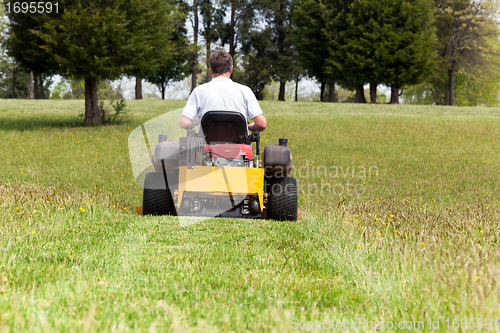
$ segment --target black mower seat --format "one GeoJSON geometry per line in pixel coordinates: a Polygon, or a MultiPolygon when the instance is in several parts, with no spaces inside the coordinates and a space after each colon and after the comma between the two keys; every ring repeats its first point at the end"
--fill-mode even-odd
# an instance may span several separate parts
{"type": "Polygon", "coordinates": [[[232,111],[210,111],[205,113],[201,121],[201,130],[205,138],[207,144],[224,143],[251,144],[250,138],[248,134],[248,128],[247,121],[242,113],[232,111]]]}

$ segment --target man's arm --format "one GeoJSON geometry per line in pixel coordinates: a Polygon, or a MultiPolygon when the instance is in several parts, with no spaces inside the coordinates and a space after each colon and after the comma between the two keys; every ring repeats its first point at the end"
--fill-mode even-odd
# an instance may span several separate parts
{"type": "Polygon", "coordinates": [[[261,114],[252,119],[254,122],[249,124],[248,126],[249,130],[254,131],[264,131],[267,126],[267,120],[264,115],[261,114]]]}
{"type": "Polygon", "coordinates": [[[192,91],[184,108],[179,123],[181,128],[186,129],[191,129],[199,124],[199,119],[197,115],[198,113],[198,102],[197,93],[199,86],[192,91]]]}
{"type": "Polygon", "coordinates": [[[254,121],[248,125],[249,130],[254,131],[263,131],[267,126],[267,121],[263,114],[262,110],[255,96],[255,95],[249,87],[245,87],[243,90],[246,99],[248,116],[254,121]]]}
{"type": "Polygon", "coordinates": [[[190,129],[191,129],[199,125],[200,121],[198,116],[193,120],[192,121],[189,117],[182,115],[180,121],[180,127],[187,130],[190,129]]]}

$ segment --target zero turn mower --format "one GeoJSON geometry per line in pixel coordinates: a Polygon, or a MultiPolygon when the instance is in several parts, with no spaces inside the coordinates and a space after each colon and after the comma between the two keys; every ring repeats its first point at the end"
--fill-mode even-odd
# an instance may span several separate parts
{"type": "Polygon", "coordinates": [[[202,117],[198,133],[194,130],[188,130],[186,136],[179,137],[179,141],[169,141],[167,134],[159,134],[152,158],[154,171],[146,174],[144,180],[143,204],[142,213],[146,215],[210,216],[227,217],[261,218],[293,221],[297,219],[297,181],[289,175],[293,165],[291,152],[287,145],[287,139],[281,138],[278,145],[266,145],[262,155],[262,164],[259,160],[260,132],[249,133],[246,119],[241,113],[226,111],[210,111],[202,117]],[[256,142],[255,155],[254,157],[252,143],[256,142]]]}

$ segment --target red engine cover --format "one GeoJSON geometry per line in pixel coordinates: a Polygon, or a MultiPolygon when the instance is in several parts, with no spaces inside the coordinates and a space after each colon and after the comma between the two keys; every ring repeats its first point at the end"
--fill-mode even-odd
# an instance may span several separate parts
{"type": "MultiPolygon", "coordinates": [[[[217,144],[213,145],[204,145],[204,152],[213,152],[223,156],[227,158],[241,158],[241,153],[246,153],[246,157],[251,160],[252,156],[252,145],[242,144],[217,144]]],[[[211,153],[211,157],[217,157],[217,155],[212,155],[211,153]]]]}

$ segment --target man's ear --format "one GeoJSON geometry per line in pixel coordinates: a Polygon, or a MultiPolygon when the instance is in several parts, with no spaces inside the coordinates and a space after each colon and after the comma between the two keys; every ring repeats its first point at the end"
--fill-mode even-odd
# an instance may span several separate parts
{"type": "Polygon", "coordinates": [[[211,77],[215,77],[215,76],[211,68],[212,67],[209,67],[211,75],[213,76],[211,77]]]}
{"type": "Polygon", "coordinates": [[[231,65],[230,72],[231,75],[233,71],[233,65],[231,65]]]}

